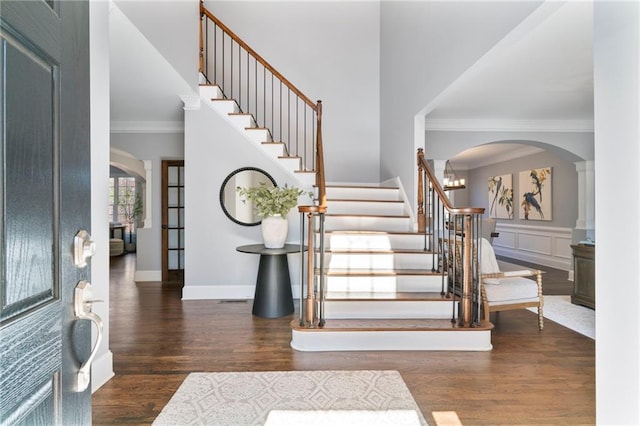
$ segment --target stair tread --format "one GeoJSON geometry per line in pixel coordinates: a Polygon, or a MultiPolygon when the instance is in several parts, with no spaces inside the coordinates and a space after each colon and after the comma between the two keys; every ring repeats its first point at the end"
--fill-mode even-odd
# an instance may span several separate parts
{"type": "Polygon", "coordinates": [[[328,213],[324,215],[327,217],[331,216],[332,217],[359,217],[370,218],[374,217],[385,218],[400,218],[407,219],[411,217],[408,215],[387,215],[377,214],[347,213],[342,213],[330,214],[328,213]]]}
{"type": "MultiPolygon", "coordinates": [[[[324,253],[333,254],[355,254],[366,255],[373,254],[371,255],[386,254],[417,254],[430,255],[436,253],[431,251],[420,249],[411,249],[399,248],[397,249],[331,249],[326,249],[324,253]]],[[[319,252],[318,247],[314,251],[319,252]]]]}
{"type": "Polygon", "coordinates": [[[347,184],[343,185],[335,184],[328,184],[324,186],[327,188],[343,188],[366,189],[378,189],[393,190],[397,190],[400,188],[399,187],[377,186],[371,185],[357,184],[351,185],[347,184]]]}
{"type": "MultiPolygon", "coordinates": [[[[385,276],[409,276],[442,275],[442,273],[437,271],[433,271],[429,269],[358,269],[330,269],[325,272],[325,276],[343,276],[362,277],[385,276]]],[[[316,268],[316,275],[319,271],[316,268]]]]}
{"type": "Polygon", "coordinates": [[[298,331],[319,332],[344,331],[452,331],[465,331],[469,332],[478,331],[485,331],[493,329],[493,324],[487,321],[481,321],[480,324],[470,328],[465,328],[460,326],[456,323],[452,323],[450,319],[327,319],[323,328],[310,328],[300,325],[297,319],[291,322],[291,328],[298,331]]]}
{"type": "Polygon", "coordinates": [[[370,292],[364,291],[360,292],[356,291],[343,292],[337,291],[330,291],[325,294],[325,300],[328,301],[389,301],[438,301],[451,302],[454,300],[450,297],[443,296],[438,292],[370,292]]]}
{"type": "Polygon", "coordinates": [[[328,198],[327,201],[328,203],[335,202],[343,202],[366,203],[385,203],[404,204],[404,201],[400,200],[391,200],[369,199],[342,199],[328,198]]]}

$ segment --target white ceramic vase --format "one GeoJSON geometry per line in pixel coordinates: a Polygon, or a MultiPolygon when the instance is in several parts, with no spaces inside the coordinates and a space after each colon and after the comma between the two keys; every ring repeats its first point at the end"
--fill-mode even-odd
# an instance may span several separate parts
{"type": "Polygon", "coordinates": [[[288,220],[284,217],[278,214],[279,215],[270,216],[263,218],[261,227],[262,232],[263,242],[266,248],[283,248],[286,241],[288,230],[288,220]]]}

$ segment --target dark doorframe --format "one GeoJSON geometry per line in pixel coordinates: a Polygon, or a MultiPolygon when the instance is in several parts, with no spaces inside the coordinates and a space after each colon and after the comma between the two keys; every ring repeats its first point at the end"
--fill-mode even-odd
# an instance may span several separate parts
{"type": "Polygon", "coordinates": [[[162,160],[162,279],[163,283],[178,283],[183,284],[184,278],[184,160],[162,160]]]}

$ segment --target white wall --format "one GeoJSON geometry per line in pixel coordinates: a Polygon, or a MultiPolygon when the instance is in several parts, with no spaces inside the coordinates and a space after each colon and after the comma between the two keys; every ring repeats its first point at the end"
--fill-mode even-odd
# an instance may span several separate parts
{"type": "MultiPolygon", "coordinates": [[[[299,183],[271,159],[265,156],[255,147],[255,143],[247,140],[231,125],[206,105],[202,105],[201,109],[185,110],[185,245],[185,284],[182,297],[186,299],[211,298],[220,299],[253,297],[259,259],[257,255],[246,254],[235,251],[237,246],[260,243],[262,239],[260,226],[249,227],[236,224],[226,217],[220,205],[219,194],[223,181],[233,171],[243,167],[256,167],[264,170],[274,178],[279,186],[285,185],[300,187],[299,183]]],[[[299,243],[299,216],[295,208],[289,214],[289,233],[287,242],[299,243]]],[[[297,290],[299,283],[299,254],[289,255],[292,285],[297,290]]],[[[303,198],[299,202],[311,202],[303,198]]]]}
{"type": "Polygon", "coordinates": [[[640,3],[596,1],[594,11],[594,82],[595,114],[596,238],[596,411],[596,423],[609,425],[640,424],[640,316],[637,311],[640,304],[640,287],[637,280],[640,275],[640,221],[637,216],[640,209],[640,114],[640,3]]]}
{"type": "Polygon", "coordinates": [[[205,1],[207,8],[313,101],[319,99],[323,101],[323,131],[327,181],[350,182],[379,182],[380,143],[379,56],[379,39],[380,6],[378,2],[302,2],[258,1],[251,2],[205,1]]]}
{"type": "Polygon", "coordinates": [[[145,36],[191,87],[196,92],[198,83],[199,32],[198,28],[199,16],[199,0],[167,0],[163,1],[113,0],[116,5],[145,36]]]}
{"type": "MultiPolygon", "coordinates": [[[[381,157],[380,172],[382,180],[399,175],[410,198],[415,196],[415,159],[417,147],[413,140],[424,138],[424,117],[415,124],[415,116],[431,102],[476,61],[535,9],[540,2],[437,2],[433,1],[417,2],[395,2],[387,1],[381,3],[381,81],[380,85],[381,101],[381,157]],[[442,20],[447,22],[446,26],[441,25],[442,20]]],[[[426,152],[427,158],[433,158],[432,153],[426,152]]]]}

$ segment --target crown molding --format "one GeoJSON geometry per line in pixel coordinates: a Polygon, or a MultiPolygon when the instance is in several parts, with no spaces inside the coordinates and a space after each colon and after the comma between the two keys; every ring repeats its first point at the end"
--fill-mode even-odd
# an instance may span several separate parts
{"type": "Polygon", "coordinates": [[[476,132],[489,131],[502,132],[506,131],[513,132],[594,132],[593,120],[502,120],[480,119],[425,119],[425,128],[429,131],[461,131],[476,132]]]}
{"type": "Polygon", "coordinates": [[[110,132],[113,133],[184,133],[184,123],[181,121],[111,121],[110,132]]]}

